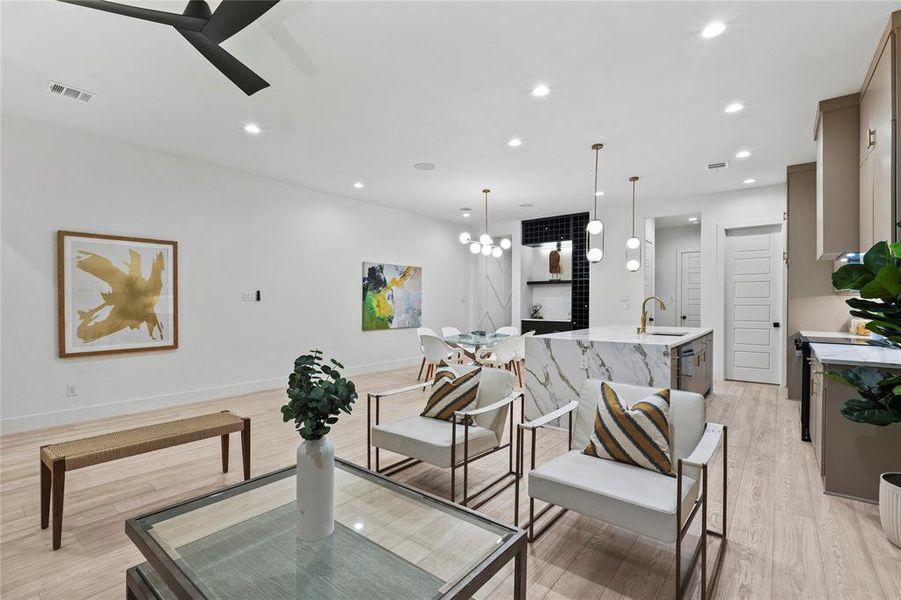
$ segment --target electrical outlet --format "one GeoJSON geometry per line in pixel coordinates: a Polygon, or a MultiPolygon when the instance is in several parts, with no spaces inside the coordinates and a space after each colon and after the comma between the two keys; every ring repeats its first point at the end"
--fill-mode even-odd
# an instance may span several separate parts
{"type": "Polygon", "coordinates": [[[66,384],[66,396],[69,397],[73,397],[77,396],[77,386],[74,384],[68,383],[70,384],[66,384]]]}

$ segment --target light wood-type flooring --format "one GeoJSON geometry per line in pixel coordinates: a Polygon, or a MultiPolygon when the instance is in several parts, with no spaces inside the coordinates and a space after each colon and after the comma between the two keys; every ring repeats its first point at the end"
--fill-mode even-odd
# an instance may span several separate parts
{"type": "MultiPolygon", "coordinates": [[[[50,530],[39,529],[38,449],[41,444],[225,409],[253,418],[252,467],[254,476],[292,464],[299,437],[280,417],[283,391],[272,391],[0,437],[0,595],[4,600],[37,599],[124,598],[124,570],[144,560],[123,532],[125,519],[240,481],[240,443],[231,443],[231,473],[220,473],[219,440],[212,439],[67,473],[63,549],[52,553],[50,530]]],[[[708,399],[708,420],[729,425],[729,540],[715,597],[721,598],[901,599],[901,550],[884,539],[876,506],[824,495],[810,445],[799,441],[798,406],[774,386],[719,381],[708,399]]],[[[528,568],[528,598],[536,600],[639,598],[672,598],[674,548],[571,512],[530,548],[528,568]]],[[[343,418],[331,435],[340,457],[366,465],[365,393],[413,383],[415,369],[401,369],[355,377],[361,398],[352,416],[343,418]]],[[[396,476],[400,480],[444,497],[449,491],[449,472],[420,464],[396,476]]],[[[413,393],[383,400],[382,421],[420,412],[425,397],[413,393]]],[[[540,463],[564,451],[565,433],[541,430],[537,456],[540,463]]],[[[500,452],[473,465],[471,486],[506,467],[506,455],[500,452]]],[[[498,519],[511,520],[513,496],[511,488],[479,509],[498,519]]],[[[513,590],[509,567],[486,585],[489,598],[510,598],[513,590]]],[[[720,462],[713,465],[711,526],[719,528],[720,462]]]]}

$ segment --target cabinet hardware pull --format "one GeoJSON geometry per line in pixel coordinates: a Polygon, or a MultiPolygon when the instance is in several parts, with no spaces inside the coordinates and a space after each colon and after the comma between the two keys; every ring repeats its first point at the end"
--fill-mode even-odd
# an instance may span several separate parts
{"type": "Polygon", "coordinates": [[[869,128],[867,134],[867,148],[872,148],[876,143],[876,129],[869,128]]]}

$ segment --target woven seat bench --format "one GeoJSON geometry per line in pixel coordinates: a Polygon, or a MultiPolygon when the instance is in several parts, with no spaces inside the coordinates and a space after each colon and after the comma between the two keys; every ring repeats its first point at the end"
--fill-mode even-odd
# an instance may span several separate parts
{"type": "Polygon", "coordinates": [[[241,431],[244,479],[250,479],[250,419],[241,417],[227,411],[182,419],[48,445],[40,447],[41,517],[41,528],[46,529],[49,524],[49,516],[52,496],[53,522],[52,543],[53,551],[61,547],[61,538],[65,472],[71,470],[94,465],[217,436],[221,437],[222,467],[223,473],[228,471],[229,434],[241,431]]]}

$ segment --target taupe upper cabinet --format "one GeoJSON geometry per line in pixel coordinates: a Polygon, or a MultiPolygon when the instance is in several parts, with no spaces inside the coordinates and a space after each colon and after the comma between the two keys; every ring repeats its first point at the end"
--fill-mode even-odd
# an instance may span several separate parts
{"type": "Polygon", "coordinates": [[[817,142],[817,203],[816,207],[817,225],[817,260],[832,260],[844,253],[857,251],[859,247],[859,179],[860,169],[858,139],[860,129],[859,94],[854,94],[820,101],[814,135],[817,142]]]}
{"type": "Polygon", "coordinates": [[[896,235],[894,224],[897,219],[896,193],[893,187],[895,159],[898,155],[895,137],[897,93],[893,86],[893,76],[898,64],[896,56],[896,24],[901,13],[895,13],[880,42],[861,90],[859,149],[860,166],[859,187],[860,204],[859,209],[859,250],[867,250],[874,242],[882,240],[892,241],[896,235]]]}

